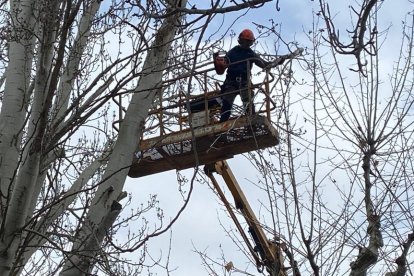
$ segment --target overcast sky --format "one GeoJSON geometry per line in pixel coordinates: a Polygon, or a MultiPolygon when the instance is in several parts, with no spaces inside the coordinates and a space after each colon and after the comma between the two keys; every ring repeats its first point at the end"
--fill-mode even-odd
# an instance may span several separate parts
{"type": "MultiPolygon", "coordinates": [[[[222,249],[228,261],[232,261],[238,268],[243,269],[248,265],[247,260],[229,238],[223,228],[229,229],[234,227],[218,199],[207,185],[196,184],[189,205],[172,229],[171,244],[172,249],[169,258],[169,269],[176,269],[169,275],[209,275],[203,266],[200,257],[193,251],[196,249],[204,252],[221,263],[220,257],[222,249]]],[[[281,34],[283,39],[288,42],[296,41],[302,47],[306,48],[309,44],[304,33],[312,28],[312,13],[318,12],[317,1],[295,0],[297,1],[279,0],[280,12],[275,11],[276,1],[268,4],[258,10],[249,11],[248,15],[238,20],[232,28],[236,33],[245,28],[254,28],[251,23],[267,24],[270,18],[282,25],[281,34]]],[[[175,170],[159,174],[136,179],[128,179],[125,190],[133,194],[133,203],[146,202],[150,194],[157,194],[160,206],[164,211],[166,224],[182,205],[183,199],[179,192],[175,170]]],[[[248,181],[255,179],[253,167],[244,156],[240,155],[228,161],[237,179],[244,190],[256,212],[260,211],[259,196],[261,192],[248,181]]],[[[383,13],[382,28],[391,27],[389,37],[398,38],[401,32],[401,15],[412,8],[408,1],[400,1],[384,1],[383,9],[390,12],[383,13]]],[[[151,240],[148,244],[154,258],[162,258],[161,263],[166,264],[170,239],[169,233],[151,240]]],[[[352,27],[349,22],[350,14],[348,6],[355,1],[330,1],[335,3],[331,8],[332,13],[337,15],[335,19],[337,23],[344,27],[343,32],[352,27]]],[[[225,15],[225,24],[231,24],[239,14],[225,15]]],[[[391,54],[392,49],[399,46],[389,42],[383,49],[389,49],[391,54]]],[[[190,178],[195,170],[192,169],[181,172],[190,178]]],[[[150,271],[159,271],[158,275],[166,275],[162,268],[154,268],[150,271]]],[[[249,271],[254,274],[257,270],[252,266],[249,271]]],[[[215,31],[213,22],[210,32],[215,31]]],[[[183,188],[188,192],[188,186],[183,188]]],[[[390,41],[398,41],[397,38],[390,41]]]]}

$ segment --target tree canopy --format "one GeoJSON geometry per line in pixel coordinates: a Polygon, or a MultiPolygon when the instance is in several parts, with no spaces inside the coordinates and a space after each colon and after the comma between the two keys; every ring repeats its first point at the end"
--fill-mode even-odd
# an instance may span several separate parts
{"type": "MultiPolygon", "coordinates": [[[[128,173],[143,140],[176,130],[181,121],[178,110],[200,91],[217,89],[223,78],[213,71],[212,54],[236,46],[239,29],[249,27],[257,34],[254,49],[269,61],[303,47],[303,55],[270,70],[275,77],[269,87],[273,108],[271,114],[273,125],[279,131],[280,145],[240,155],[234,159],[234,164],[268,237],[283,248],[282,256],[289,275],[412,275],[414,230],[412,201],[413,197],[412,133],[414,12],[411,0],[390,1],[364,0],[344,4],[326,0],[312,1],[273,1],[269,0],[192,2],[184,0],[133,1],[71,0],[25,0],[1,2],[0,81],[0,275],[130,275],[164,273],[181,275],[170,262],[169,251],[175,247],[172,241],[165,245],[166,251],[154,254],[148,247],[157,236],[174,237],[174,229],[185,212],[191,212],[193,190],[200,184],[215,192],[200,168],[176,172],[174,179],[168,179],[181,197],[173,213],[162,210],[156,189],[144,198],[139,196],[140,187],[130,191],[128,173]],[[310,22],[294,28],[291,21],[300,19],[286,12],[301,6],[301,16],[310,22]]],[[[214,256],[196,246],[192,251],[202,261],[201,267],[210,275],[257,274],[254,261],[234,227],[222,222],[222,235],[216,239],[230,239],[241,254],[214,256]]],[[[264,80],[264,72],[255,69],[253,79],[256,83],[264,80]]]]}

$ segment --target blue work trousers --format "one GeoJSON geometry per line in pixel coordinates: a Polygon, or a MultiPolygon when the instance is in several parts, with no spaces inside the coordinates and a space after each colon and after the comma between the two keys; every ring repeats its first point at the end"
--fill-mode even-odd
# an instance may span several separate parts
{"type": "Polygon", "coordinates": [[[222,103],[221,112],[220,122],[227,121],[230,117],[233,103],[237,95],[240,95],[243,103],[243,109],[246,114],[255,114],[254,106],[252,103],[253,95],[249,96],[249,90],[247,86],[247,81],[228,80],[226,79],[224,83],[221,87],[221,93],[220,91],[222,103]]]}

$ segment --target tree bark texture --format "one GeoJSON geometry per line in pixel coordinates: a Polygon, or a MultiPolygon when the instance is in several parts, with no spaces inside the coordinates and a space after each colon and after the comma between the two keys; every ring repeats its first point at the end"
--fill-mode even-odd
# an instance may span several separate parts
{"type": "MultiPolygon", "coordinates": [[[[163,74],[173,38],[178,27],[180,19],[180,14],[174,14],[173,16],[166,18],[157,33],[155,39],[146,59],[143,68],[142,73],[135,91],[127,110],[125,117],[121,125],[119,135],[109,161],[103,178],[104,182],[100,186],[93,200],[85,223],[75,240],[72,251],[60,275],[61,276],[71,276],[86,275],[90,271],[94,264],[93,258],[99,252],[101,244],[105,235],[98,234],[109,230],[116,217],[119,212],[117,210],[121,208],[117,199],[122,192],[129,168],[132,162],[133,153],[137,146],[144,121],[148,115],[148,111],[156,95],[156,91],[161,83],[163,74]]],[[[180,1],[183,8],[187,1],[180,1]]]]}

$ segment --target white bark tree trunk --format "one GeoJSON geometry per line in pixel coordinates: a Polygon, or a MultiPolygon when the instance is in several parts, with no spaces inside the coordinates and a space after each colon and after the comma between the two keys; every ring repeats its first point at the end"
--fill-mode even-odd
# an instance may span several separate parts
{"type": "Polygon", "coordinates": [[[36,227],[35,232],[42,235],[36,235],[30,240],[28,245],[23,253],[22,260],[28,260],[38,249],[48,241],[43,237],[47,235],[47,230],[57,218],[61,216],[75,199],[80,191],[81,191],[96,172],[101,167],[107,162],[108,156],[112,149],[109,145],[106,152],[104,152],[100,158],[98,158],[83,170],[71,187],[65,194],[60,202],[51,206],[46,206],[51,208],[50,209],[44,208],[47,215],[41,217],[41,219],[36,223],[36,227]]]}
{"type": "MultiPolygon", "coordinates": [[[[99,8],[101,1],[93,1],[81,18],[79,30],[73,46],[70,51],[69,57],[65,68],[61,78],[57,92],[57,101],[54,107],[55,115],[52,124],[55,123],[59,125],[63,125],[64,119],[64,115],[67,110],[71,91],[73,84],[76,78],[76,72],[78,69],[80,62],[88,37],[90,33],[91,23],[99,8]]],[[[45,175],[43,174],[39,178],[32,194],[38,195],[43,184],[45,175]]],[[[36,206],[37,197],[32,197],[28,212],[28,219],[31,217],[36,206]]],[[[42,161],[42,166],[46,166],[52,162],[56,157],[52,152],[46,162],[42,161]]],[[[52,67],[51,60],[41,64],[47,64],[51,69],[52,67]]],[[[47,72],[46,68],[38,68],[37,72],[42,72],[43,69],[47,72]]],[[[39,82],[40,84],[44,83],[44,84],[48,83],[47,79],[39,82]]],[[[51,34],[54,34],[53,30],[49,30],[51,34]]],[[[50,39],[51,43],[56,40],[50,39]]],[[[55,8],[57,9],[60,6],[56,5],[55,8]]],[[[56,15],[59,12],[56,9],[56,15]]]]}
{"type": "MultiPolygon", "coordinates": [[[[9,44],[9,63],[6,74],[6,81],[2,108],[0,116],[0,185],[1,197],[0,210],[2,226],[0,241],[0,275],[7,275],[14,259],[13,251],[17,249],[18,245],[15,241],[20,239],[21,228],[26,217],[25,210],[27,210],[27,199],[34,180],[38,171],[39,155],[26,156],[34,161],[26,159],[20,159],[20,143],[22,139],[27,113],[27,107],[29,92],[29,83],[32,64],[34,44],[34,25],[32,21],[34,0],[11,2],[11,16],[14,26],[11,40],[9,44]],[[19,178],[17,174],[20,161],[26,169],[19,171],[19,178]]],[[[29,148],[25,151],[29,153],[29,148]]]]}
{"type": "Polygon", "coordinates": [[[19,161],[20,143],[22,137],[26,114],[27,99],[29,89],[30,71],[32,65],[33,49],[34,45],[32,35],[34,27],[31,20],[33,0],[27,0],[25,1],[13,2],[11,5],[11,16],[14,26],[12,35],[12,39],[9,43],[9,62],[6,74],[6,80],[4,94],[0,116],[0,183],[1,199],[0,210],[1,220],[4,220],[5,210],[8,204],[8,196],[13,187],[19,161]]]}
{"type": "Polygon", "coordinates": [[[75,81],[80,62],[86,46],[90,32],[91,25],[94,18],[99,9],[100,5],[102,1],[93,1],[86,9],[80,20],[78,32],[73,46],[70,52],[66,67],[62,75],[58,92],[57,100],[55,104],[54,109],[56,115],[55,117],[57,122],[63,122],[64,120],[63,116],[64,116],[67,109],[74,81],[75,81]]]}
{"type": "MultiPolygon", "coordinates": [[[[104,181],[100,186],[93,200],[86,220],[73,245],[72,252],[69,258],[66,262],[60,276],[72,276],[87,275],[93,267],[94,263],[93,258],[100,251],[100,247],[107,230],[109,230],[119,213],[122,207],[118,201],[122,191],[132,159],[133,153],[138,143],[143,123],[148,115],[148,111],[154,99],[158,87],[161,82],[171,44],[178,26],[180,14],[176,14],[165,19],[162,25],[156,35],[152,48],[148,53],[139,82],[127,110],[126,115],[121,125],[119,135],[110,158],[107,168],[103,177],[104,181]]],[[[181,7],[185,7],[187,0],[181,1],[181,7]]]]}
{"type": "MultiPolygon", "coordinates": [[[[28,130],[27,132],[29,137],[33,137],[35,135],[38,125],[39,119],[44,107],[46,93],[44,93],[48,88],[50,83],[49,72],[49,68],[53,67],[54,42],[56,38],[56,34],[53,30],[53,23],[58,13],[59,3],[57,2],[52,2],[52,6],[50,6],[51,15],[47,16],[51,19],[46,21],[47,23],[41,27],[38,36],[42,40],[39,46],[40,49],[36,71],[37,73],[34,86],[34,93],[32,108],[28,125],[28,130]]],[[[37,196],[34,196],[27,199],[29,204],[26,216],[28,221],[31,217],[37,201],[37,196]]],[[[37,195],[39,194],[44,179],[44,175],[36,179],[36,183],[33,188],[32,194],[37,195]]],[[[23,156],[28,155],[25,152],[23,156]]]]}
{"type": "MultiPolygon", "coordinates": [[[[16,266],[21,267],[34,250],[29,250],[22,254],[26,257],[15,260],[21,241],[27,233],[22,233],[23,226],[31,219],[45,175],[39,174],[41,166],[46,166],[43,160],[45,156],[42,150],[45,140],[46,123],[51,106],[51,99],[55,91],[57,82],[53,72],[59,72],[63,57],[62,51],[56,58],[57,64],[53,64],[52,58],[55,47],[55,24],[61,3],[57,1],[44,1],[42,7],[35,6],[42,12],[37,14],[33,1],[19,1],[12,5],[12,20],[15,24],[13,30],[17,30],[11,38],[9,56],[10,60],[6,77],[5,92],[0,120],[0,152],[2,157],[7,157],[7,162],[0,162],[2,200],[1,205],[1,213],[3,221],[0,245],[0,275],[7,275],[16,266]],[[35,40],[33,33],[39,40],[39,51],[34,88],[34,95],[29,111],[28,106],[30,91],[29,84],[35,40]],[[25,147],[22,154],[20,147],[25,127],[25,147]],[[40,32],[36,34],[35,27],[39,27],[36,23],[44,24],[38,28],[40,32]],[[50,14],[42,13],[43,9],[48,10],[50,14]]],[[[78,36],[79,42],[72,52],[73,62],[69,64],[66,76],[63,80],[63,91],[67,98],[72,84],[68,78],[75,79],[76,68],[79,64],[79,58],[74,58],[81,55],[89,33],[90,23],[99,7],[101,1],[92,1],[90,8],[81,22],[81,28],[78,36]]],[[[52,218],[58,217],[63,206],[68,206],[68,200],[75,196],[70,196],[55,208],[52,218]]],[[[67,99],[58,103],[60,113],[64,112],[68,104],[67,99]]],[[[31,244],[35,248],[40,245],[33,242],[44,243],[42,239],[33,239],[31,244]]],[[[63,34],[59,41],[64,42],[66,38],[65,33],[67,29],[62,29],[63,34]]],[[[47,158],[48,162],[53,162],[53,156],[47,158]]],[[[48,219],[44,225],[49,225],[52,221],[48,219]]],[[[72,187],[80,189],[80,184],[72,187]]],[[[71,188],[70,192],[76,195],[75,191],[71,188]]],[[[47,226],[40,230],[46,231],[47,226]]],[[[60,49],[65,46],[63,42],[60,49]]],[[[40,232],[40,237],[45,233],[40,232]]]]}
{"type": "Polygon", "coordinates": [[[30,215],[30,203],[37,198],[38,193],[35,188],[39,182],[39,174],[42,155],[42,147],[46,129],[45,123],[50,106],[47,99],[50,88],[50,75],[48,69],[52,67],[53,45],[55,38],[53,30],[53,24],[56,20],[56,16],[59,6],[58,2],[52,1],[43,3],[47,9],[51,12],[52,15],[38,14],[36,9],[33,12],[33,17],[38,19],[41,25],[38,29],[42,30],[35,35],[40,39],[39,51],[34,88],[34,95],[31,106],[27,125],[25,147],[21,156],[21,163],[18,174],[13,183],[13,188],[10,193],[8,207],[3,223],[4,224],[3,239],[2,241],[7,248],[7,257],[3,259],[4,267],[13,271],[14,267],[22,265],[21,263],[17,264],[15,258],[19,249],[21,242],[27,233],[21,232],[30,215]]]}
{"type": "MultiPolygon", "coordinates": [[[[56,113],[54,117],[57,125],[63,125],[64,119],[64,115],[68,107],[69,99],[72,87],[89,34],[92,22],[99,8],[101,1],[92,1],[91,5],[87,7],[80,21],[80,26],[65,69],[60,81],[58,101],[55,106],[56,113]]],[[[35,230],[39,234],[29,239],[28,250],[24,250],[19,260],[20,270],[24,264],[39,247],[47,241],[43,238],[48,236],[47,231],[48,227],[61,215],[75,198],[77,194],[94,174],[99,167],[105,162],[108,152],[105,152],[104,160],[101,158],[96,159],[80,176],[66,193],[68,196],[50,209],[46,216],[41,218],[37,225],[40,227],[35,230]]],[[[35,86],[35,91],[48,91],[50,83],[49,74],[49,68],[53,68],[52,60],[53,50],[53,43],[56,42],[53,21],[57,19],[51,15],[58,15],[59,3],[52,0],[49,11],[55,10],[51,14],[45,15],[51,18],[45,20],[46,24],[41,30],[45,30],[38,37],[43,38],[40,45],[41,48],[37,71],[37,78],[35,86]]],[[[33,183],[29,186],[31,191],[25,191],[26,197],[31,194],[36,195],[26,199],[24,206],[20,205],[20,208],[24,207],[26,218],[26,223],[31,219],[38,199],[38,195],[44,183],[46,172],[33,176],[33,183]]],[[[29,122],[28,133],[36,133],[37,122],[44,107],[45,99],[45,95],[35,95],[31,116],[29,122]]],[[[37,160],[37,173],[45,166],[53,162],[56,157],[52,152],[46,160],[37,160]]],[[[15,239],[14,242],[15,246],[13,250],[8,250],[16,255],[19,240],[15,239]]],[[[28,161],[29,165],[36,160],[28,161]]],[[[43,153],[39,150],[38,157],[43,153]]]]}

